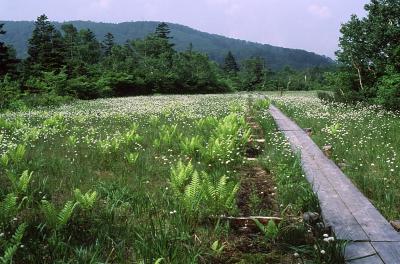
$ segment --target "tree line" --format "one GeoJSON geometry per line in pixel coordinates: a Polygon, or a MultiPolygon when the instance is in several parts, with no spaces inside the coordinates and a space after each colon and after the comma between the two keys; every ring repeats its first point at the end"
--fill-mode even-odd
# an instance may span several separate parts
{"type": "MultiPolygon", "coordinates": [[[[71,24],[64,24],[58,31],[45,15],[40,15],[37,20],[31,37],[28,42],[28,57],[22,61],[17,59],[13,48],[0,42],[0,108],[10,108],[15,109],[40,105],[52,105],[62,103],[74,98],[87,99],[116,96],[144,95],[157,93],[170,94],[205,93],[220,93],[238,91],[269,90],[309,90],[323,87],[325,69],[318,68],[296,71],[288,67],[278,71],[272,71],[265,60],[259,57],[253,57],[237,63],[233,53],[229,52],[221,66],[212,61],[204,54],[194,51],[191,44],[185,51],[177,52],[171,40],[169,26],[165,23],[160,23],[153,33],[142,39],[128,40],[122,45],[115,43],[113,34],[107,33],[101,42],[90,29],[78,29],[71,24]]],[[[6,34],[2,26],[0,24],[0,34],[6,34]]]]}
{"type": "Polygon", "coordinates": [[[328,88],[334,90],[334,97],[323,95],[327,99],[345,102],[364,102],[378,104],[382,105],[390,109],[400,110],[400,1],[396,0],[373,0],[364,7],[368,14],[362,18],[352,15],[350,20],[346,23],[342,25],[341,30],[342,35],[339,41],[340,50],[336,53],[339,64],[338,70],[327,75],[327,84],[328,88]]]}

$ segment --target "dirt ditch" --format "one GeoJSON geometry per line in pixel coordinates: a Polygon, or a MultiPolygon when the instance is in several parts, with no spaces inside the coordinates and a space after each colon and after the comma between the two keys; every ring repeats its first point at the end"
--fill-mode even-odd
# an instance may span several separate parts
{"type": "Polygon", "coordinates": [[[232,231],[224,242],[225,247],[221,255],[214,258],[211,263],[292,263],[293,259],[291,254],[286,254],[278,249],[273,243],[269,243],[265,238],[263,234],[252,219],[254,217],[259,217],[261,223],[267,224],[269,220],[264,218],[275,218],[279,220],[280,212],[278,203],[276,197],[276,189],[273,177],[270,173],[259,165],[257,161],[257,157],[262,154],[264,147],[264,134],[262,128],[252,117],[245,118],[252,130],[252,136],[247,146],[246,155],[249,161],[247,165],[242,167],[240,170],[241,185],[237,196],[238,217],[230,218],[229,223],[232,231]]]}

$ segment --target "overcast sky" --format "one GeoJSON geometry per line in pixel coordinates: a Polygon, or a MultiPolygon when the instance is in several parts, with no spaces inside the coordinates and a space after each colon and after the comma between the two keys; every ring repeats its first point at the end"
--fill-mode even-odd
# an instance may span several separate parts
{"type": "Polygon", "coordinates": [[[108,22],[143,21],[162,21],[178,23],[189,26],[202,31],[218,34],[230,37],[290,48],[299,48],[333,57],[337,46],[340,24],[347,21],[351,14],[365,15],[363,7],[369,0],[195,0],[58,0],[0,0],[0,20],[35,20],[38,15],[45,13],[52,21],[86,20],[108,22]]]}

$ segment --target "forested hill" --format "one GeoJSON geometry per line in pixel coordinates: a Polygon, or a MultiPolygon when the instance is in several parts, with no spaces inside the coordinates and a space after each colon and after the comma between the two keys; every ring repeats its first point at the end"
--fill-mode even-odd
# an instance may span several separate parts
{"type": "MultiPolygon", "coordinates": [[[[330,58],[302,50],[284,48],[229,38],[223,36],[202,32],[183,25],[169,23],[173,37],[173,41],[177,50],[181,51],[188,48],[191,42],[193,45],[193,49],[207,54],[211,59],[221,63],[230,49],[238,61],[249,58],[253,56],[258,56],[264,58],[267,63],[267,67],[274,69],[280,69],[287,65],[293,68],[299,69],[317,66],[326,66],[334,63],[330,58]]],[[[72,24],[79,29],[89,28],[96,34],[97,38],[101,41],[107,32],[111,32],[114,36],[117,43],[123,43],[130,39],[142,38],[148,34],[153,32],[159,22],[126,22],[117,24],[109,23],[101,23],[86,21],[71,21],[72,24]]],[[[27,56],[27,42],[31,35],[34,27],[34,22],[22,21],[0,21],[0,23],[5,23],[4,28],[8,33],[0,37],[3,41],[14,46],[17,52],[18,56],[23,58],[27,56]]],[[[54,22],[57,28],[60,29],[62,23],[54,22]]]]}

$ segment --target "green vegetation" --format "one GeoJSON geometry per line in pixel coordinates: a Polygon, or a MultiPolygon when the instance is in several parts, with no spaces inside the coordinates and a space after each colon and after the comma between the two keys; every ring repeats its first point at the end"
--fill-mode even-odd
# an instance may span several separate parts
{"type": "MultiPolygon", "coordinates": [[[[318,203],[303,177],[297,160],[288,149],[282,152],[274,144],[272,121],[266,117],[269,100],[254,101],[253,114],[261,121],[269,143],[265,146],[266,152],[260,156],[260,164],[273,170],[274,174],[260,180],[267,180],[276,186],[268,195],[277,201],[265,202],[265,192],[249,192],[254,210],[282,217],[280,222],[271,221],[265,225],[258,223],[258,227],[248,235],[242,233],[223,216],[239,216],[243,211],[238,198],[244,190],[241,184],[243,175],[242,170],[256,165],[245,158],[251,131],[244,117],[249,110],[247,94],[237,95],[156,96],[107,99],[77,102],[64,106],[0,114],[0,163],[0,181],[3,187],[0,192],[0,258],[5,263],[207,263],[217,261],[236,260],[260,264],[270,260],[290,264],[297,258],[314,263],[323,263],[332,255],[326,247],[337,244],[333,241],[324,242],[321,234],[307,231],[312,228],[300,220],[304,210],[318,210],[318,203]],[[255,247],[247,252],[240,248],[242,239],[254,242],[255,247]],[[314,249],[313,244],[320,245],[318,250],[314,249]],[[270,160],[274,151],[276,160],[270,160]]],[[[331,263],[340,263],[336,257],[331,263]]]]}
{"type": "Polygon", "coordinates": [[[357,186],[389,220],[399,219],[400,196],[398,191],[400,187],[399,176],[399,151],[400,138],[397,130],[400,126],[400,119],[398,115],[384,110],[375,106],[367,106],[363,105],[351,106],[340,103],[333,103],[322,102],[314,96],[297,96],[295,94],[282,97],[272,96],[277,105],[303,128],[312,128],[312,138],[321,148],[326,145],[332,145],[332,158],[353,181],[357,186]]]}
{"type": "Polygon", "coordinates": [[[399,21],[400,13],[400,3],[396,0],[373,0],[368,4],[364,6],[368,16],[361,18],[353,15],[350,20],[342,26],[341,31],[342,35],[339,41],[340,50],[336,53],[341,67],[337,72],[328,77],[330,85],[335,91],[335,99],[342,102],[347,102],[362,101],[370,103],[379,103],[387,108],[399,110],[400,86],[399,76],[400,72],[400,43],[399,45],[400,25],[399,21]]]}
{"type": "MultiPolygon", "coordinates": [[[[186,51],[192,42],[193,50],[205,54],[211,59],[219,64],[223,63],[226,54],[230,51],[241,61],[255,56],[259,56],[263,58],[273,70],[279,70],[287,65],[295,69],[302,69],[314,67],[323,67],[330,66],[333,62],[331,59],[314,53],[296,49],[290,49],[255,43],[243,40],[234,39],[198,31],[188,27],[172,23],[168,23],[171,33],[172,41],[175,45],[176,51],[186,51]]],[[[142,39],[153,32],[160,22],[127,22],[115,24],[113,23],[100,23],[85,21],[70,21],[65,24],[71,24],[79,30],[84,29],[89,29],[94,32],[97,38],[101,39],[110,32],[114,37],[115,44],[123,45],[128,40],[142,39]]],[[[31,35],[34,28],[34,23],[26,21],[0,21],[0,23],[5,23],[5,29],[9,33],[2,38],[7,44],[12,45],[16,48],[18,56],[24,58],[28,56],[27,50],[27,42],[31,35]]],[[[57,29],[61,30],[63,23],[53,22],[57,29]]]]}
{"type": "MultiPolygon", "coordinates": [[[[219,66],[204,54],[194,51],[192,43],[183,51],[177,53],[168,23],[160,23],[153,32],[142,39],[130,40],[121,45],[116,42],[113,34],[107,31],[102,42],[98,41],[95,33],[89,29],[78,29],[72,24],[61,24],[61,31],[42,14],[35,23],[31,36],[28,41],[27,58],[19,63],[12,48],[1,42],[0,59],[4,61],[0,74],[1,109],[22,109],[33,106],[45,106],[62,104],[75,98],[82,99],[92,99],[104,97],[135,95],[144,95],[158,93],[168,94],[219,93],[238,91],[267,90],[313,89],[321,87],[323,80],[322,74],[326,69],[316,68],[298,71],[293,70],[289,67],[274,72],[269,68],[273,65],[261,57],[251,57],[238,63],[233,53],[228,50],[224,63],[219,66]]],[[[7,36],[10,32],[0,31],[7,36]]]]}

